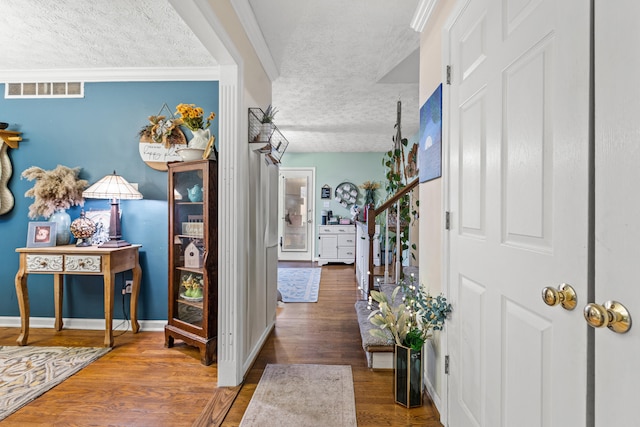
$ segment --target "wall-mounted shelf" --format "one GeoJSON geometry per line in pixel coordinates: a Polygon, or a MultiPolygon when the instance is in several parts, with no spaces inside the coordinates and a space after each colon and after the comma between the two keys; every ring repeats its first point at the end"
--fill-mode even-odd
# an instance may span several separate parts
{"type": "Polygon", "coordinates": [[[250,147],[254,152],[265,155],[265,160],[269,163],[275,165],[280,164],[282,157],[288,145],[288,141],[273,123],[264,124],[260,121],[264,113],[260,108],[249,108],[249,118],[248,122],[249,130],[249,141],[250,147]]]}
{"type": "Polygon", "coordinates": [[[0,138],[10,147],[14,149],[18,148],[19,143],[22,139],[20,135],[21,133],[17,131],[0,130],[0,138]]]}

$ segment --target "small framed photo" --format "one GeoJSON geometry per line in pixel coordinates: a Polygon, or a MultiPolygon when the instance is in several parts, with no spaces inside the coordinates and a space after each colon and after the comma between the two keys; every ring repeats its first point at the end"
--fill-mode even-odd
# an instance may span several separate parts
{"type": "Polygon", "coordinates": [[[56,245],[56,228],[57,224],[54,222],[29,222],[28,227],[27,247],[51,247],[56,245]]]}

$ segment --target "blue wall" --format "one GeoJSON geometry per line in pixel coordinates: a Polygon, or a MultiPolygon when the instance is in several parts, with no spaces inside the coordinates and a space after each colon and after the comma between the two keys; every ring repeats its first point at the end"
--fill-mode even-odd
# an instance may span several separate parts
{"type": "MultiPolygon", "coordinates": [[[[18,149],[8,149],[14,171],[8,187],[15,197],[15,206],[9,213],[0,216],[0,257],[3,261],[0,271],[0,316],[19,316],[14,281],[19,262],[15,248],[25,246],[29,219],[28,208],[33,200],[23,195],[35,183],[19,178],[22,171],[33,165],[49,170],[60,164],[70,167],[81,167],[80,177],[92,183],[115,170],[131,183],[138,183],[143,200],[122,201],[122,235],[127,241],[143,245],[140,252],[142,279],[138,318],[142,320],[162,320],[167,318],[167,255],[167,173],[150,168],[141,160],[138,150],[138,131],[148,123],[148,116],[157,114],[165,102],[173,113],[178,103],[192,103],[202,107],[207,115],[211,111],[218,113],[218,82],[126,82],[122,83],[85,83],[85,98],[73,99],[0,99],[0,121],[10,123],[9,129],[22,132],[23,139],[18,149]]],[[[101,277],[69,276],[65,279],[63,316],[73,318],[103,318],[103,290],[101,277]]],[[[52,275],[30,275],[28,281],[31,317],[54,317],[52,275]]],[[[132,275],[128,272],[116,275],[116,297],[114,307],[114,318],[123,318],[121,299],[121,284],[132,275]]],[[[109,200],[87,199],[84,209],[109,209],[109,200]]],[[[218,118],[211,124],[211,134],[218,136],[218,118]]],[[[80,207],[69,209],[72,220],[80,215],[80,207]]],[[[190,132],[184,129],[185,136],[190,139],[190,132]]],[[[4,92],[4,85],[0,83],[0,91],[4,92]]]]}

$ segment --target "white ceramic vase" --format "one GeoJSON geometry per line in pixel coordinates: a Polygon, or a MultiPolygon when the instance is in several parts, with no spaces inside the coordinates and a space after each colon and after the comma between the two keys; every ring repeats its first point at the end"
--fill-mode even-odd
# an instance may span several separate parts
{"type": "Polygon", "coordinates": [[[194,136],[189,140],[188,144],[188,148],[201,149],[203,150],[206,149],[208,142],[210,138],[210,129],[196,129],[191,131],[194,136]]]}

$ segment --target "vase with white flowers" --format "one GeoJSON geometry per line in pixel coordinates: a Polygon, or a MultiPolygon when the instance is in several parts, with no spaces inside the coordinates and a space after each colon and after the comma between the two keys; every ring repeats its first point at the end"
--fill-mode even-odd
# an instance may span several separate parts
{"type": "Polygon", "coordinates": [[[443,295],[433,296],[416,282],[415,276],[411,274],[408,281],[403,280],[396,286],[391,295],[391,301],[383,291],[371,291],[369,299],[369,307],[372,311],[368,318],[377,328],[370,330],[371,335],[395,343],[394,366],[395,396],[396,402],[408,407],[422,406],[422,348],[426,341],[433,337],[433,332],[441,330],[452,308],[443,295]]]}

